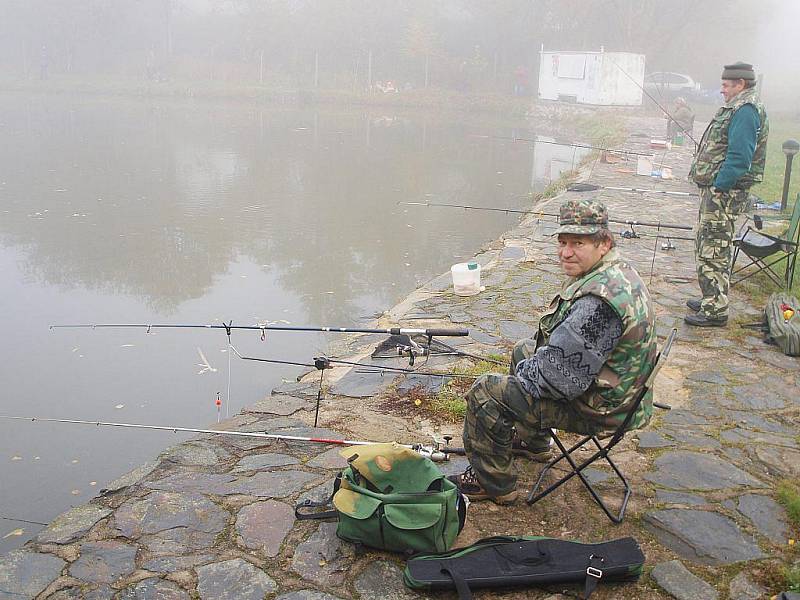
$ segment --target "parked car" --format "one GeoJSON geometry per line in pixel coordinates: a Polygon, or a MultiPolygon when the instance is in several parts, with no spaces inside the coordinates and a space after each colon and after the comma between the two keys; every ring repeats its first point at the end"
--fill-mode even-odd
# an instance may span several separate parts
{"type": "Polygon", "coordinates": [[[695,82],[689,75],[671,72],[654,72],[644,76],[644,87],[646,91],[656,97],[661,96],[675,97],[680,95],[693,96],[699,93],[701,88],[699,83],[695,82]]]}

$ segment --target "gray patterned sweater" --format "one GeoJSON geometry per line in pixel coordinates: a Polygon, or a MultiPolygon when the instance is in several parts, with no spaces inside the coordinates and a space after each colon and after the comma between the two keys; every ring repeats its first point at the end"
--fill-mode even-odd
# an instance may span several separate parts
{"type": "Polygon", "coordinates": [[[535,398],[545,397],[561,400],[572,400],[583,394],[595,380],[604,364],[616,346],[623,332],[623,321],[605,301],[595,295],[587,295],[576,300],[563,321],[553,330],[548,344],[538,348],[532,357],[522,360],[516,365],[515,374],[524,389],[535,398]]]}

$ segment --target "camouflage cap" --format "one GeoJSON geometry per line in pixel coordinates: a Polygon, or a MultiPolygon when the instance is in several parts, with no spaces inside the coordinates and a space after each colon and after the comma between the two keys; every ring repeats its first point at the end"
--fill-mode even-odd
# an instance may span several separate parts
{"type": "Polygon", "coordinates": [[[560,208],[559,223],[560,227],[555,231],[553,235],[565,233],[570,234],[589,235],[594,234],[608,226],[608,213],[604,204],[598,200],[591,198],[584,199],[569,199],[560,208]]]}

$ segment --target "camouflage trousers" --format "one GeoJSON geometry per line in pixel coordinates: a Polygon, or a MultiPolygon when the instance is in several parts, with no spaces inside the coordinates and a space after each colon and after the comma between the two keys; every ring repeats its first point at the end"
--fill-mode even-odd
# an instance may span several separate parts
{"type": "MultiPolygon", "coordinates": [[[[535,398],[526,392],[514,375],[486,374],[477,379],[466,395],[467,406],[463,434],[464,447],[470,464],[480,483],[490,495],[497,496],[506,494],[516,488],[517,476],[512,467],[512,442],[515,429],[519,438],[533,450],[546,449],[550,441],[550,429],[554,428],[587,433],[594,432],[597,428],[571,408],[568,402],[547,398],[535,398]]],[[[535,339],[526,339],[516,343],[512,355],[511,374],[520,360],[532,355],[535,349],[535,339]]]]}
{"type": "Polygon", "coordinates": [[[730,283],[730,274],[733,249],[732,244],[736,219],[747,208],[748,190],[733,190],[723,193],[715,193],[711,187],[699,187],[701,199],[695,247],[695,256],[698,280],[702,295],[701,312],[708,317],[716,318],[728,316],[728,294],[730,283]]]}

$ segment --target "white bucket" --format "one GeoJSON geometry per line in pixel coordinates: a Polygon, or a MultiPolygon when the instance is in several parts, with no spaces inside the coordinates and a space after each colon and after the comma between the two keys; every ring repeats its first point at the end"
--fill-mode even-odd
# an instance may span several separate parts
{"type": "Polygon", "coordinates": [[[653,164],[654,156],[637,156],[637,175],[641,175],[650,176],[653,170],[653,164]]]}
{"type": "Polygon", "coordinates": [[[480,279],[481,265],[474,261],[466,263],[459,263],[452,266],[451,271],[453,282],[454,291],[456,295],[465,296],[469,296],[477,294],[481,291],[480,279]]]}

